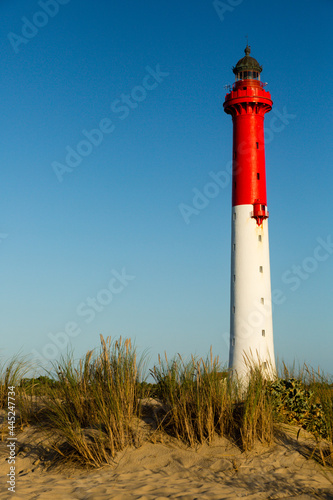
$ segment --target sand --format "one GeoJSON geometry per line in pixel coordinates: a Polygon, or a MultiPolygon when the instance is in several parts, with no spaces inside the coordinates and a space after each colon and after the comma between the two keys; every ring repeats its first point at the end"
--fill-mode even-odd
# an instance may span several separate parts
{"type": "Polygon", "coordinates": [[[9,465],[6,459],[8,455],[5,440],[0,443],[0,499],[13,499],[68,500],[73,499],[92,500],[129,500],[134,499],[151,500],[162,500],[167,498],[193,500],[215,500],[245,498],[249,500],[266,499],[333,499],[333,470],[309,458],[313,449],[314,440],[302,430],[298,441],[296,437],[297,429],[285,427],[277,432],[274,444],[270,447],[259,445],[249,453],[241,452],[239,448],[226,439],[217,438],[211,445],[203,445],[194,450],[172,439],[154,444],[146,443],[138,448],[128,448],[117,455],[115,465],[96,469],[83,470],[66,466],[60,469],[48,461],[43,460],[46,445],[42,435],[31,427],[18,434],[16,464],[16,493],[8,492],[6,483],[9,465]]]}

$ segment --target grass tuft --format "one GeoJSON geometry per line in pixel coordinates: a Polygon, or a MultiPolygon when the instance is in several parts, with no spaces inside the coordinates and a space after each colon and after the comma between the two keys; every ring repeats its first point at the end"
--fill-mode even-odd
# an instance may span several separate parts
{"type": "Polygon", "coordinates": [[[140,401],[138,397],[138,385],[140,373],[136,358],[136,353],[129,339],[112,342],[109,337],[106,341],[101,335],[101,345],[99,353],[95,356],[93,351],[89,351],[84,358],[75,363],[71,355],[64,359],[56,366],[57,378],[59,383],[56,391],[50,390],[43,398],[43,409],[40,419],[50,432],[57,434],[57,442],[52,446],[60,455],[69,457],[73,461],[98,467],[111,462],[117,452],[129,445],[136,445],[138,440],[138,431],[135,425],[135,418],[140,416],[140,401]]]}
{"type": "Polygon", "coordinates": [[[185,362],[180,355],[169,363],[166,354],[163,362],[159,356],[159,363],[150,371],[157,385],[157,394],[166,407],[159,423],[161,429],[192,446],[206,441],[210,443],[216,433],[221,436],[225,434],[230,418],[231,412],[230,399],[227,388],[227,380],[222,378],[218,359],[211,354],[206,360],[192,358],[189,362],[185,362]]]}

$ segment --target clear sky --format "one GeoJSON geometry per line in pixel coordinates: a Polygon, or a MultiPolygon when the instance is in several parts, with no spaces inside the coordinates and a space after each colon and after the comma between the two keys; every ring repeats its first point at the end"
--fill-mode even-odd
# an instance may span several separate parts
{"type": "Polygon", "coordinates": [[[266,116],[266,164],[270,236],[272,290],[276,296],[273,316],[275,348],[278,359],[291,363],[294,359],[333,373],[332,290],[333,277],[332,126],[332,22],[333,6],[331,0],[299,1],[228,0],[217,2],[203,0],[159,1],[5,0],[0,3],[1,27],[1,59],[0,238],[1,352],[5,358],[19,351],[53,360],[66,352],[69,339],[77,357],[99,345],[99,334],[132,338],[140,351],[147,350],[153,365],[159,352],[206,355],[211,347],[224,363],[228,358],[231,198],[230,167],[232,141],[232,120],[222,111],[226,85],[233,82],[232,68],[244,54],[247,34],[252,55],[264,66],[262,76],[274,102],[273,111],[266,116]],[[215,174],[221,178],[220,186],[212,179],[215,174]]]}

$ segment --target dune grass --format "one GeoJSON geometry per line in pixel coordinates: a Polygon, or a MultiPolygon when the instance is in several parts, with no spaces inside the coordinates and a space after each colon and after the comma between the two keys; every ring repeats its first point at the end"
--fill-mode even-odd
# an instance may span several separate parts
{"type": "Polygon", "coordinates": [[[180,355],[169,363],[166,355],[164,363],[159,356],[159,363],[150,371],[157,385],[157,394],[165,405],[165,411],[159,422],[160,428],[192,446],[205,441],[211,442],[215,434],[222,436],[226,434],[231,418],[231,401],[227,386],[227,380],[220,377],[220,366],[217,358],[213,358],[212,354],[207,360],[191,358],[190,362],[185,362],[180,355]]]}
{"type": "Polygon", "coordinates": [[[30,366],[26,358],[22,357],[18,355],[9,360],[7,360],[0,362],[0,409],[6,408],[8,403],[8,397],[9,387],[15,387],[15,388],[19,385],[20,381],[28,371],[30,366]]]}
{"type": "Polygon", "coordinates": [[[238,403],[242,408],[239,421],[239,428],[241,439],[241,445],[243,450],[251,450],[256,442],[259,441],[264,444],[270,444],[273,439],[273,407],[271,398],[268,389],[270,382],[265,376],[265,374],[260,365],[250,364],[249,371],[248,382],[244,392],[244,387],[237,388],[241,393],[241,397],[238,403]]]}
{"type": "Polygon", "coordinates": [[[97,467],[111,462],[117,452],[129,445],[137,445],[138,437],[135,418],[140,417],[140,400],[138,396],[138,383],[140,375],[140,367],[137,362],[135,350],[132,346],[130,340],[118,340],[112,343],[110,337],[105,341],[101,335],[101,344],[100,351],[96,354],[92,351],[88,352],[84,358],[75,363],[72,354],[62,359],[55,367],[57,375],[57,384],[55,388],[49,387],[46,393],[42,398],[42,407],[38,418],[44,429],[50,430],[50,434],[58,437],[53,443],[53,447],[62,457],[66,457],[73,461],[90,465],[97,467]]]}
{"type": "Polygon", "coordinates": [[[216,435],[232,438],[243,450],[250,450],[258,439],[263,443],[271,443],[273,436],[273,417],[269,394],[266,389],[267,383],[262,370],[257,367],[251,367],[248,384],[245,390],[243,384],[236,380],[229,379],[226,371],[222,371],[218,358],[213,356],[212,351],[206,360],[193,358],[187,363],[179,356],[170,362],[166,359],[162,362],[159,357],[159,363],[151,372],[158,387],[159,398],[165,403],[165,411],[159,423],[160,427],[166,432],[171,434],[192,446],[206,442],[210,443],[216,435]]]}
{"type": "Polygon", "coordinates": [[[257,442],[269,445],[274,439],[274,426],[281,422],[295,425],[312,433],[317,443],[316,454],[324,465],[333,466],[333,388],[332,379],[310,369],[305,364],[300,370],[288,369],[284,364],[275,380],[268,379],[260,364],[249,363],[247,383],[229,375],[212,351],[206,359],[191,357],[187,362],[179,355],[171,360],[158,358],[158,362],[150,371],[154,384],[144,382],[143,357],[137,360],[136,351],[129,339],[112,341],[102,337],[99,351],[90,351],[81,359],[75,361],[73,354],[69,354],[53,365],[52,373],[32,378],[24,378],[30,366],[27,361],[17,357],[6,363],[0,371],[0,408],[6,408],[8,389],[11,385],[16,385],[18,427],[37,424],[49,433],[51,447],[58,457],[68,461],[96,467],[112,463],[117,453],[129,446],[137,446],[154,434],[154,430],[142,432],[143,421],[142,402],[146,405],[149,399],[159,399],[159,412],[153,412],[157,431],[176,438],[192,447],[212,442],[215,436],[225,437],[231,440],[244,451],[252,449],[257,442]]]}

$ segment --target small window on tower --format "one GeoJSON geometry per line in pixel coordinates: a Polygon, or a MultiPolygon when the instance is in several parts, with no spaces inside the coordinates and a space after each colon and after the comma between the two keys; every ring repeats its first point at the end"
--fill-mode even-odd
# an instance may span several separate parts
{"type": "Polygon", "coordinates": [[[261,208],[264,212],[266,207],[265,206],[265,205],[261,205],[261,208]]]}
{"type": "Polygon", "coordinates": [[[233,338],[232,341],[232,346],[236,345],[235,344],[235,338],[233,338]]]}
{"type": "Polygon", "coordinates": [[[262,330],[262,336],[265,337],[265,330],[262,330]]]}
{"type": "Polygon", "coordinates": [[[260,241],[262,241],[262,236],[260,235],[258,235],[258,241],[262,242],[260,241]]]}
{"type": "Polygon", "coordinates": [[[235,283],[236,278],[235,274],[234,276],[233,274],[233,280],[235,283]]]}
{"type": "Polygon", "coordinates": [[[233,251],[235,251],[235,246],[236,246],[234,242],[233,247],[233,251]]]}
{"type": "Polygon", "coordinates": [[[260,178],[260,173],[257,173],[257,180],[261,179],[260,178]]]}
{"type": "Polygon", "coordinates": [[[261,304],[264,304],[264,298],[262,296],[261,300],[261,304]]]}
{"type": "Polygon", "coordinates": [[[262,366],[265,370],[267,367],[267,362],[263,362],[262,365],[262,366]]]}
{"type": "Polygon", "coordinates": [[[259,272],[262,273],[263,273],[263,266],[259,266],[259,272]]]}
{"type": "Polygon", "coordinates": [[[236,218],[236,212],[233,212],[233,220],[237,219],[236,218]]]}
{"type": "Polygon", "coordinates": [[[256,148],[259,149],[259,142],[256,142],[256,148]]]}
{"type": "Polygon", "coordinates": [[[235,313],[235,306],[233,306],[233,313],[235,313]]]}

